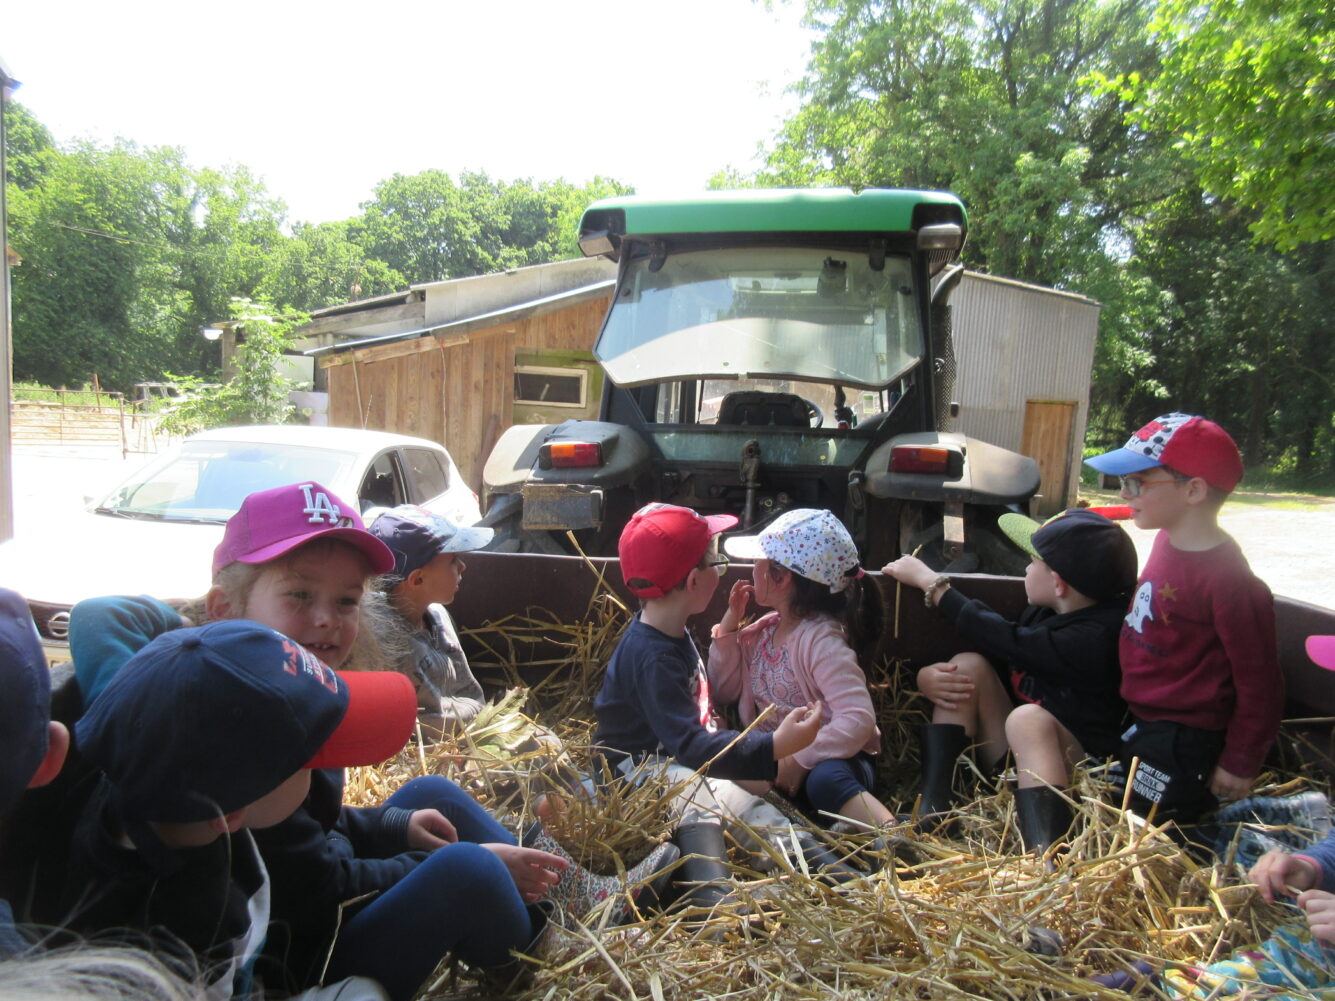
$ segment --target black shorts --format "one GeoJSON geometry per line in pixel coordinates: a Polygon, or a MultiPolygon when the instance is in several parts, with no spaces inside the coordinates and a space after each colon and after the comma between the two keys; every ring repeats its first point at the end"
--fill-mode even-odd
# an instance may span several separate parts
{"type": "Polygon", "coordinates": [[[1210,791],[1209,784],[1224,745],[1225,732],[1192,727],[1169,721],[1145,721],[1132,716],[1132,724],[1123,735],[1121,757],[1123,767],[1129,774],[1133,758],[1139,758],[1128,804],[1136,813],[1145,815],[1157,804],[1156,821],[1190,822],[1217,808],[1218,801],[1210,791]]]}

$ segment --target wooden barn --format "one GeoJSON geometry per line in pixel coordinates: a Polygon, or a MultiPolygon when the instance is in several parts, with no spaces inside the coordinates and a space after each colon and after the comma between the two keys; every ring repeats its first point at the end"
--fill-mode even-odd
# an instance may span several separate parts
{"type": "Polygon", "coordinates": [[[482,464],[500,433],[513,424],[596,416],[603,378],[590,352],[610,299],[615,272],[612,263],[597,259],[568,261],[416,287],[405,293],[321,311],[297,334],[307,341],[323,339],[330,343],[307,351],[318,359],[317,387],[328,392],[328,424],[386,430],[443,442],[473,489],[480,489],[482,464]],[[523,396],[531,385],[533,400],[523,396]]]}
{"type": "MultiPolygon", "coordinates": [[[[482,465],[500,434],[511,425],[596,417],[604,376],[590,354],[612,293],[615,266],[601,258],[563,261],[496,274],[416,286],[406,292],[322,310],[298,333],[318,361],[316,388],[328,392],[328,424],[388,430],[435,440],[445,444],[472,487],[480,490],[482,465]]],[[[1099,304],[1077,295],[968,272],[952,298],[959,376],[956,391],[961,411],[952,428],[1028,455],[1038,460],[1043,478],[1035,513],[1051,513],[1073,503],[1078,486],[1099,304]]]]}

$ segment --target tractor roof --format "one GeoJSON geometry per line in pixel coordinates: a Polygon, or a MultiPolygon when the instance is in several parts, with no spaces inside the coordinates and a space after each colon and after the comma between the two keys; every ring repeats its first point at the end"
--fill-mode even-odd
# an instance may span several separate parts
{"type": "Polygon", "coordinates": [[[895,189],[866,189],[856,192],[846,188],[800,189],[759,189],[705,192],[682,197],[620,196],[596,201],[586,210],[581,222],[580,237],[602,232],[618,236],[705,233],[858,232],[909,232],[929,224],[950,222],[966,227],[966,214],[962,202],[950,192],[895,189]]]}

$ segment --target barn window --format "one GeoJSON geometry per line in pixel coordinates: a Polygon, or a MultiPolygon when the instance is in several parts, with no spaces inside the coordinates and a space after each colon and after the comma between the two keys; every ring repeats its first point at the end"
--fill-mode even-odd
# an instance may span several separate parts
{"type": "Polygon", "coordinates": [[[514,378],[514,399],[516,403],[550,406],[585,407],[587,400],[587,372],[581,369],[528,366],[516,366],[514,378]]]}

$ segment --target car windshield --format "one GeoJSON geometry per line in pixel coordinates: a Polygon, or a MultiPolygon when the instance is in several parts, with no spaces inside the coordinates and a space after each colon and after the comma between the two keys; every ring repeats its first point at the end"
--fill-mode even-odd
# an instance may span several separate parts
{"type": "Polygon", "coordinates": [[[907,256],[886,256],[883,269],[873,270],[865,253],[846,249],[751,247],[670,253],[655,271],[648,257],[631,260],[594,352],[612,379],[621,386],[703,377],[732,379],[789,377],[879,390],[898,379],[919,360],[923,350],[914,286],[907,256]]]}
{"type": "Polygon", "coordinates": [[[224,522],[239,508],[243,499],[252,492],[306,480],[328,484],[338,481],[357,458],[353,453],[299,446],[247,442],[200,440],[188,441],[140,471],[109,494],[95,510],[103,514],[174,521],[224,522]]]}

